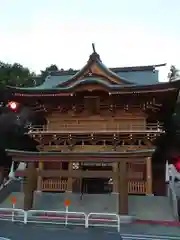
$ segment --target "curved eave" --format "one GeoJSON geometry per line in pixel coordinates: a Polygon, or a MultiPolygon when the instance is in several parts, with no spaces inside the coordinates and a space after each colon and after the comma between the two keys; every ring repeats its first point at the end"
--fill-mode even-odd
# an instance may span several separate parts
{"type": "Polygon", "coordinates": [[[118,93],[129,92],[133,92],[135,91],[140,93],[157,92],[164,92],[176,90],[180,89],[180,81],[175,81],[177,82],[164,82],[155,84],[147,85],[137,85],[125,86],[123,89],[123,86],[120,88],[116,90],[120,92],[118,93]]]}
{"type": "MultiPolygon", "coordinates": [[[[154,92],[164,92],[178,90],[180,87],[180,80],[179,80],[175,82],[169,82],[161,83],[150,85],[120,85],[113,85],[106,83],[101,80],[97,80],[99,81],[94,81],[94,84],[98,84],[104,88],[107,91],[113,94],[129,94],[133,92],[145,93],[154,92]]],[[[79,82],[75,82],[75,83],[68,87],[55,88],[51,89],[40,89],[24,88],[8,87],[9,91],[16,96],[21,96],[21,95],[29,97],[32,96],[64,96],[73,94],[77,89],[78,91],[78,87],[83,85],[87,85],[87,91],[88,89],[88,84],[92,84],[93,82],[92,81],[88,82],[88,80],[84,81],[83,80],[79,80],[79,82]]]]}
{"type": "Polygon", "coordinates": [[[60,157],[64,158],[69,157],[75,157],[80,158],[88,156],[90,156],[94,158],[103,156],[102,157],[106,156],[107,158],[110,157],[111,157],[111,161],[113,161],[113,158],[124,157],[124,158],[133,157],[138,157],[151,156],[155,150],[156,149],[152,149],[134,150],[129,151],[123,152],[125,151],[119,152],[96,152],[92,151],[88,152],[40,152],[22,151],[18,150],[6,149],[6,151],[8,155],[21,158],[29,156],[30,157],[31,156],[34,158],[51,157],[60,157]]]}
{"type": "Polygon", "coordinates": [[[102,62],[98,61],[97,63],[99,66],[99,67],[103,69],[105,73],[111,77],[116,79],[125,84],[132,84],[132,82],[130,82],[126,79],[121,77],[114,72],[107,68],[102,62]]]}

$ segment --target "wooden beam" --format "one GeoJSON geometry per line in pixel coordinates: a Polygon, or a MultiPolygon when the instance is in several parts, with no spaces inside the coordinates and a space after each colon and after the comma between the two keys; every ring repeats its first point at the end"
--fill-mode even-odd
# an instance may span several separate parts
{"type": "Polygon", "coordinates": [[[65,155],[54,155],[52,152],[52,155],[47,155],[41,154],[43,155],[38,154],[34,156],[30,154],[28,155],[15,155],[8,154],[13,157],[13,161],[20,162],[51,162],[49,161],[56,162],[66,162],[64,161],[71,162],[96,162],[109,163],[125,161],[128,162],[136,160],[139,161],[143,160],[146,157],[151,157],[152,155],[152,151],[150,154],[146,154],[139,156],[138,156],[134,154],[130,155],[128,154],[123,156],[119,155],[110,155],[112,154],[106,155],[99,155],[91,154],[93,155],[88,154],[80,155],[79,156],[75,154],[65,155]]]}
{"type": "Polygon", "coordinates": [[[120,175],[119,176],[118,186],[119,196],[119,214],[123,215],[127,215],[128,213],[128,188],[127,171],[127,163],[124,161],[123,161],[117,165],[119,165],[119,171],[120,175]]]}
{"type": "Polygon", "coordinates": [[[121,161],[127,159],[134,158],[138,158],[136,159],[152,156],[154,149],[146,150],[140,150],[121,152],[116,151],[108,152],[62,152],[58,153],[54,152],[34,152],[22,151],[10,150],[6,150],[7,154],[7,155],[12,156],[17,162],[19,158],[22,162],[27,161],[40,161],[38,160],[45,161],[71,161],[75,162],[75,161],[79,162],[86,161],[91,161],[98,162],[100,161],[105,162],[103,161],[110,162],[114,162],[121,161]]]}
{"type": "Polygon", "coordinates": [[[69,171],[65,170],[40,170],[42,171],[38,171],[38,175],[45,177],[65,177],[82,178],[100,178],[111,178],[113,174],[113,172],[111,171],[88,171],[74,170],[69,171]]]}
{"type": "MultiPolygon", "coordinates": [[[[82,178],[102,178],[109,178],[117,176],[111,171],[90,171],[72,170],[71,171],[65,170],[36,170],[37,175],[43,177],[65,177],[82,178]]],[[[27,170],[21,170],[23,171],[18,171],[14,174],[17,176],[21,176],[22,177],[27,176],[28,172],[27,170]]]]}
{"type": "Polygon", "coordinates": [[[32,209],[33,205],[33,194],[36,187],[37,179],[35,164],[33,163],[28,163],[28,168],[27,166],[26,174],[27,178],[25,179],[24,188],[24,210],[26,211],[32,209]]]}
{"type": "Polygon", "coordinates": [[[79,157],[63,157],[53,156],[53,155],[51,156],[17,156],[13,156],[13,161],[20,162],[54,162],[88,162],[103,162],[110,163],[114,162],[113,159],[100,157],[97,158],[93,156],[79,157]]]}

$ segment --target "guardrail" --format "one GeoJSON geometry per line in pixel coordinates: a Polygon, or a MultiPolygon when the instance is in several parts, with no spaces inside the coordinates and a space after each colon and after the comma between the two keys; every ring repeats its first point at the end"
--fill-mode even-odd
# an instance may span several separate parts
{"type": "Polygon", "coordinates": [[[118,214],[106,213],[92,213],[94,212],[87,214],[86,223],[86,228],[90,227],[88,226],[99,227],[116,227],[118,232],[120,232],[120,216],[118,214]],[[103,215],[103,219],[102,217],[103,215]]]}
{"type": "Polygon", "coordinates": [[[0,236],[0,240],[11,240],[9,238],[1,237],[0,236]]]}
{"type": "Polygon", "coordinates": [[[9,208],[0,208],[0,220],[4,221],[19,222],[26,224],[30,223],[43,224],[51,224],[69,226],[69,225],[78,226],[84,226],[85,228],[94,227],[112,227],[117,228],[117,231],[120,232],[120,217],[118,214],[112,213],[96,213],[90,212],[92,213],[87,214],[83,212],[58,211],[34,210],[24,211],[23,209],[9,208]]]}
{"type": "Polygon", "coordinates": [[[53,224],[66,225],[64,226],[71,225],[86,226],[86,222],[87,216],[84,212],[80,212],[54,211],[35,210],[31,210],[27,211],[27,223],[38,223],[49,224],[53,224]]]}
{"type": "Polygon", "coordinates": [[[9,208],[0,208],[0,220],[7,221],[16,222],[20,222],[24,223],[25,211],[23,209],[9,208]]]}

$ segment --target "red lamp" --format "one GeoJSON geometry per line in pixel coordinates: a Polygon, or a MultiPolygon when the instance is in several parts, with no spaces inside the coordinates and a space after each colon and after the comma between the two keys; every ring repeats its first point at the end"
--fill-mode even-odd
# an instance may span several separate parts
{"type": "Polygon", "coordinates": [[[175,167],[178,172],[180,172],[180,157],[178,157],[174,160],[176,160],[174,164],[175,167]]]}
{"type": "Polygon", "coordinates": [[[15,102],[12,101],[8,103],[8,106],[11,110],[16,111],[18,107],[18,104],[15,102]]]}

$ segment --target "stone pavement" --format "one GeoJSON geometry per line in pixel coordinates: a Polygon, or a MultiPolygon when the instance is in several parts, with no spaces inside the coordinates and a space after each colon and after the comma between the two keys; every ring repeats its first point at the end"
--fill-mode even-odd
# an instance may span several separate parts
{"type": "MultiPolygon", "coordinates": [[[[80,200],[80,194],[70,193],[35,193],[34,200],[35,198],[34,205],[34,209],[49,210],[57,210],[61,211],[65,210],[64,203],[65,200],[70,200],[71,204],[68,211],[84,212],[86,213],[93,212],[104,213],[102,212],[112,213],[116,213],[118,208],[117,203],[117,194],[85,194],[82,200],[80,200]]],[[[174,219],[172,215],[171,208],[167,197],[149,196],[129,196],[129,215],[141,219],[146,220],[173,221],[174,219]]],[[[5,207],[12,207],[10,200],[12,196],[16,196],[17,200],[16,208],[23,208],[23,200],[24,196],[22,192],[12,192],[1,204],[0,202],[0,207],[4,208],[5,207]]]]}

